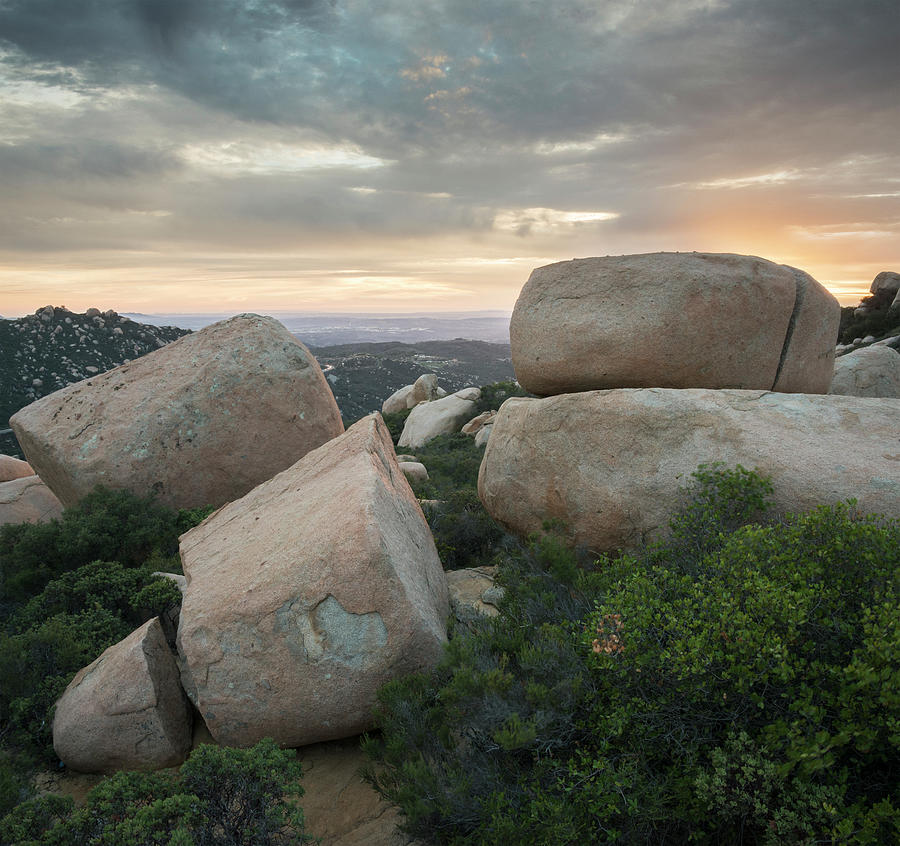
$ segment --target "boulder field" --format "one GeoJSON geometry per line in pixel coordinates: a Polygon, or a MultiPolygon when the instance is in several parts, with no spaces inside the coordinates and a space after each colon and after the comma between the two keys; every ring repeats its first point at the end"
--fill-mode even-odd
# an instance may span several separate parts
{"type": "Polygon", "coordinates": [[[489,514],[520,536],[539,531],[547,518],[561,519],[574,542],[595,551],[634,550],[663,536],[679,502],[679,492],[699,464],[718,461],[757,470],[773,478],[775,506],[782,511],[801,511],[854,498],[860,510],[900,517],[900,443],[898,437],[900,399],[788,394],[758,391],[652,388],[582,392],[539,399],[517,398],[506,400],[497,415],[480,470],[479,494],[489,514]]]}
{"type": "Polygon", "coordinates": [[[480,389],[471,387],[432,401],[416,404],[405,421],[403,430],[398,441],[398,446],[415,450],[421,447],[430,440],[440,435],[459,431],[464,424],[471,419],[477,402],[481,395],[480,389]]]}
{"type": "Polygon", "coordinates": [[[608,388],[641,387],[763,389],[784,392],[825,393],[830,386],[840,314],[839,304],[828,291],[804,271],[751,256],[697,253],[657,253],[576,259],[534,269],[515,305],[510,324],[512,360],[518,382],[527,390],[541,396],[608,388]]]}
{"type": "Polygon", "coordinates": [[[217,505],[236,499],[344,430],[339,410],[319,366],[306,347],[273,318],[241,314],[184,337],[141,358],[48,395],[16,413],[9,422],[31,466],[66,507],[76,503],[98,484],[128,489],[142,496],[153,491],[161,503],[174,507],[217,505]]]}
{"type": "Polygon", "coordinates": [[[431,667],[442,654],[449,606],[447,584],[429,528],[396,458],[388,431],[378,414],[366,417],[283,472],[223,508],[182,537],[180,552],[187,581],[177,639],[183,684],[215,739],[226,745],[248,746],[267,736],[288,747],[356,734],[370,728],[377,689],[392,678],[431,667]]]}

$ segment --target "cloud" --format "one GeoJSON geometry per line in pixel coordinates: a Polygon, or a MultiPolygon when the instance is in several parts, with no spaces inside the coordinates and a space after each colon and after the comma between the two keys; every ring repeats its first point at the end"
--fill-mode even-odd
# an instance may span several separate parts
{"type": "Polygon", "coordinates": [[[900,207],[893,175],[900,172],[900,113],[895,106],[900,57],[895,0],[692,0],[560,0],[552,7],[515,0],[386,0],[376,5],[353,0],[0,0],[0,248],[12,252],[85,248],[160,256],[171,250],[244,250],[255,256],[319,244],[339,255],[352,238],[361,257],[426,242],[428,249],[498,260],[505,254],[545,256],[718,245],[801,257],[832,242],[863,243],[883,260],[900,259],[876,238],[828,233],[895,232],[900,207]]]}

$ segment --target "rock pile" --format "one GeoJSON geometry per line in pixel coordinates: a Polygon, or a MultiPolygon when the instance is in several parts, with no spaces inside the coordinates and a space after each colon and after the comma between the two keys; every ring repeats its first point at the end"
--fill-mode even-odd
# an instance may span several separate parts
{"type": "Polygon", "coordinates": [[[804,272],[752,257],[699,254],[657,254],[564,262],[535,270],[516,304],[511,327],[514,369],[522,386],[549,398],[506,400],[495,420],[479,475],[479,494],[489,514],[522,536],[540,529],[547,518],[559,518],[573,541],[599,551],[636,548],[663,535],[678,503],[678,492],[699,464],[717,461],[758,469],[774,478],[777,508],[794,511],[855,496],[862,509],[900,515],[900,453],[896,448],[896,420],[900,418],[900,400],[828,396],[839,311],[832,296],[804,272]]]}
{"type": "Polygon", "coordinates": [[[447,586],[434,543],[420,508],[397,462],[387,429],[378,415],[372,415],[214,515],[181,538],[181,555],[187,581],[177,638],[184,685],[217,742],[245,746],[268,736],[289,747],[358,733],[370,727],[377,688],[392,678],[428,667],[437,661],[446,638],[447,586]]]}
{"type": "Polygon", "coordinates": [[[242,496],[259,483],[296,462],[304,454],[344,431],[337,405],[317,363],[305,346],[272,318],[243,314],[186,336],[132,362],[53,393],[19,411],[9,421],[33,468],[66,506],[73,505],[98,484],[128,489],[142,496],[152,491],[166,505],[185,508],[222,504],[242,496]]]}
{"type": "Polygon", "coordinates": [[[165,643],[159,621],[155,619],[112,648],[77,675],[57,705],[53,730],[55,751],[68,766],[87,772],[154,768],[179,764],[188,750],[191,699],[216,742],[247,746],[270,736],[286,747],[355,735],[371,727],[377,688],[392,678],[431,667],[442,653],[449,610],[448,586],[427,522],[398,464],[386,426],[375,413],[215,513],[181,538],[180,552],[185,573],[175,658],[165,643]]]}

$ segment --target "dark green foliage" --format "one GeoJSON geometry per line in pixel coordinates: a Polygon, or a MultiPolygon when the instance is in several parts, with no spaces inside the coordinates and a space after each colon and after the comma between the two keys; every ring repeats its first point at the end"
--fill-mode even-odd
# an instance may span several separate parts
{"type": "Polygon", "coordinates": [[[180,603],[180,592],[171,580],[152,576],[153,571],[180,571],[177,553],[177,536],[206,515],[209,509],[175,512],[126,492],[97,489],[76,507],[65,511],[61,520],[46,524],[23,524],[0,527],[0,573],[3,595],[0,635],[0,744],[30,759],[50,756],[50,709],[75,673],[147,620],[180,603]]]}
{"type": "Polygon", "coordinates": [[[474,417],[488,410],[498,410],[504,401],[512,397],[534,397],[514,381],[502,381],[481,387],[481,397],[476,403],[475,409],[471,415],[474,417]]]}
{"type": "Polygon", "coordinates": [[[427,481],[415,483],[414,490],[419,498],[434,499],[446,499],[454,492],[462,488],[474,489],[477,485],[477,478],[484,450],[475,446],[473,437],[460,433],[439,435],[414,451],[416,458],[426,466],[429,476],[427,481]]]}
{"type": "Polygon", "coordinates": [[[491,517],[484,508],[475,489],[469,486],[452,492],[445,500],[439,500],[423,505],[424,512],[434,537],[444,570],[450,570],[476,566],[489,562],[501,544],[508,541],[509,536],[491,517]]]}
{"type": "Polygon", "coordinates": [[[850,506],[823,508],[769,525],[735,525],[753,518],[771,489],[753,473],[710,467],[699,470],[694,500],[673,526],[673,540],[640,556],[603,559],[593,571],[578,568],[574,556],[547,537],[503,566],[507,595],[500,617],[479,622],[453,639],[436,673],[393,683],[381,691],[383,739],[367,743],[385,764],[381,773],[368,775],[384,795],[402,806],[411,832],[439,843],[779,844],[884,843],[900,841],[900,525],[857,515],[850,506]]]}
{"type": "Polygon", "coordinates": [[[181,768],[180,774],[120,772],[103,782],[89,794],[85,807],[74,811],[70,801],[48,796],[24,803],[0,822],[2,843],[18,846],[77,846],[166,844],[170,846],[270,846],[311,842],[305,833],[303,812],[293,801],[304,793],[300,785],[301,769],[294,752],[282,750],[269,738],[245,750],[202,745],[181,768]]]}
{"type": "Polygon", "coordinates": [[[895,294],[884,289],[876,294],[863,298],[860,305],[869,309],[867,314],[856,316],[855,311],[860,306],[850,306],[842,308],[839,332],[839,343],[849,344],[855,339],[873,335],[877,339],[891,335],[900,334],[900,309],[890,309],[895,294]]]}
{"type": "Polygon", "coordinates": [[[169,558],[177,553],[177,538],[204,509],[178,514],[148,498],[138,497],[127,491],[116,491],[99,487],[73,507],[65,510],[61,520],[36,524],[13,524],[0,527],[0,612],[8,613],[10,604],[23,602],[41,590],[53,577],[97,560],[116,561],[128,567],[140,564],[154,554],[169,558]]]}

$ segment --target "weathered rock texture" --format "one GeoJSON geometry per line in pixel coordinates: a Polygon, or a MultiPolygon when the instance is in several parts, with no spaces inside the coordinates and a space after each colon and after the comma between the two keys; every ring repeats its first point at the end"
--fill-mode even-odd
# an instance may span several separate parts
{"type": "Polygon", "coordinates": [[[11,456],[4,455],[0,455],[0,483],[35,475],[33,468],[26,462],[11,456]]]}
{"type": "Polygon", "coordinates": [[[411,398],[415,385],[406,385],[396,391],[382,403],[382,414],[389,414],[404,411],[411,406],[408,401],[411,398]]]}
{"type": "Polygon", "coordinates": [[[154,618],[123,640],[108,649],[96,660],[77,674],[57,703],[53,725],[53,742],[56,753],[67,766],[81,772],[114,772],[118,770],[151,770],[182,764],[190,748],[191,732],[190,707],[181,688],[178,669],[158,619],[154,618]]]}
{"type": "Polygon", "coordinates": [[[436,374],[423,374],[414,383],[413,390],[407,401],[408,407],[412,408],[419,403],[424,401],[428,402],[438,399],[438,386],[436,374]]]}
{"type": "Polygon", "coordinates": [[[56,392],[19,411],[9,421],[31,465],[66,506],[74,504],[97,484],[128,489],[142,495],[155,491],[160,502],[177,507],[220,505],[238,497],[298,460],[302,455],[344,431],[338,408],[320,368],[308,350],[273,318],[242,314],[185,337],[139,359],[56,392]]]}
{"type": "Polygon", "coordinates": [[[900,353],[886,345],[873,345],[836,358],[833,378],[829,393],[843,395],[875,397],[900,397],[900,353]]]}
{"type": "Polygon", "coordinates": [[[540,395],[623,387],[645,387],[769,389],[788,392],[825,393],[830,383],[840,316],[838,301],[803,271],[750,256],[692,253],[659,253],[577,259],[535,269],[519,296],[510,324],[512,359],[518,381],[527,390],[540,395]]]}
{"type": "Polygon", "coordinates": [[[394,677],[429,667],[439,659],[446,636],[447,586],[434,543],[418,503],[396,461],[390,437],[379,415],[371,415],[236,502],[230,503],[181,538],[181,556],[187,581],[178,635],[184,686],[218,742],[245,747],[269,735],[287,747],[360,733],[372,725],[371,712],[378,687],[394,677]]]}
{"type": "Polygon", "coordinates": [[[63,509],[62,504],[38,476],[33,475],[0,483],[0,524],[29,522],[30,523],[47,522],[61,516],[63,509]]]}
{"type": "Polygon", "coordinates": [[[458,432],[463,424],[470,419],[477,401],[480,397],[480,390],[476,388],[466,388],[443,398],[417,405],[411,411],[404,424],[404,428],[397,446],[413,449],[419,448],[438,435],[458,432]]]}
{"type": "Polygon", "coordinates": [[[874,279],[870,287],[870,294],[876,294],[883,290],[891,293],[895,295],[900,294],[900,273],[888,271],[881,271],[874,279]]]}
{"type": "Polygon", "coordinates": [[[465,623],[481,616],[495,616],[499,614],[498,604],[504,596],[504,589],[495,583],[497,567],[486,566],[482,567],[447,571],[447,578],[450,594],[451,611],[458,622],[465,623]]]}
{"type": "Polygon", "coordinates": [[[900,400],[725,390],[624,389],[563,395],[544,399],[509,399],[500,410],[479,471],[479,494],[491,516],[521,536],[541,529],[544,520],[557,518],[566,524],[574,542],[597,551],[636,548],[663,535],[679,503],[679,491],[699,464],[722,460],[729,468],[739,464],[772,477],[778,510],[801,511],[855,497],[862,512],[879,512],[900,518],[900,446],[897,423],[900,418],[900,400]]]}

